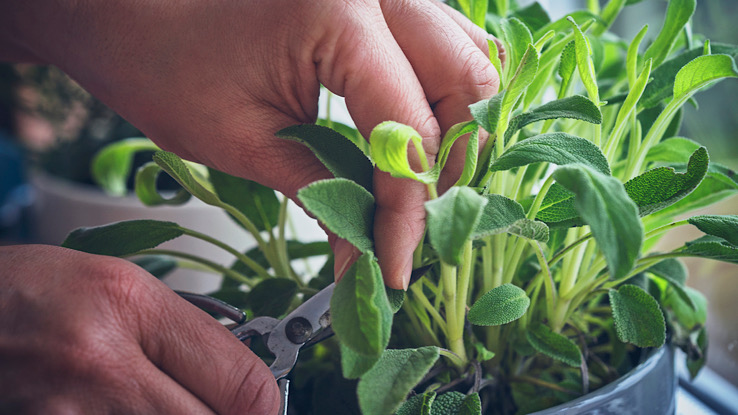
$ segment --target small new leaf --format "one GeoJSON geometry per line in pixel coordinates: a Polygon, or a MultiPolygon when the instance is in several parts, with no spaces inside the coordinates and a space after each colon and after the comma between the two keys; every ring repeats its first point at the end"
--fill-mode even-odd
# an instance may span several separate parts
{"type": "Polygon", "coordinates": [[[523,316],[527,310],[530,304],[530,300],[523,289],[511,284],[504,284],[489,291],[480,297],[471,307],[468,314],[468,319],[472,324],[480,326],[495,326],[509,323],[523,316]]]}
{"type": "Polygon", "coordinates": [[[480,218],[487,200],[468,187],[453,187],[439,198],[426,202],[425,206],[427,213],[427,227],[431,244],[439,254],[442,260],[448,264],[455,265],[461,263],[461,253],[465,242],[469,240],[480,218]]]}
{"type": "Polygon", "coordinates": [[[528,342],[539,352],[544,354],[550,357],[561,361],[573,367],[580,367],[582,359],[581,352],[578,346],[568,338],[558,333],[553,332],[549,327],[543,324],[537,324],[528,330],[526,334],[528,342]]]}
{"type": "Polygon", "coordinates": [[[280,202],[273,189],[267,187],[255,182],[238,177],[233,176],[215,169],[208,168],[210,180],[215,192],[222,201],[236,208],[248,218],[259,231],[270,229],[277,225],[280,202]]]}
{"type": "Polygon", "coordinates": [[[440,168],[438,164],[433,168],[417,174],[411,167],[408,158],[408,147],[411,142],[414,146],[417,154],[422,163],[426,156],[422,144],[422,136],[411,127],[392,121],[386,121],[376,126],[372,131],[370,137],[370,143],[371,153],[377,168],[390,174],[394,177],[412,179],[427,184],[435,183],[439,176],[440,168]]]}
{"type": "Polygon", "coordinates": [[[634,285],[627,284],[622,286],[617,290],[609,290],[609,297],[618,338],[622,341],[641,347],[659,347],[665,343],[666,329],[663,315],[656,300],[644,290],[634,285]]]}
{"type": "Polygon", "coordinates": [[[95,155],[91,163],[91,170],[92,176],[96,183],[107,193],[114,196],[123,196],[127,194],[127,181],[130,174],[135,154],[144,151],[155,151],[160,149],[152,142],[146,138],[131,138],[119,141],[105,147],[95,155]]]}

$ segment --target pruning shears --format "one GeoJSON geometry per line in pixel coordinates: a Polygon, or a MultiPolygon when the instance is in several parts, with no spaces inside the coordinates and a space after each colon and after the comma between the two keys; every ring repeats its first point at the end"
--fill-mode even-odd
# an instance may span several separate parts
{"type": "MultiPolygon", "coordinates": [[[[277,381],[280,389],[280,415],[287,415],[287,406],[289,394],[289,381],[286,377],[295,365],[300,351],[332,336],[330,302],[336,283],[331,283],[299,306],[282,319],[263,316],[246,321],[246,314],[241,310],[220,300],[206,295],[176,292],[182,297],[196,306],[208,311],[221,315],[237,323],[230,330],[242,343],[253,337],[261,336],[265,345],[275,358],[269,368],[277,381]]],[[[413,271],[411,277],[411,283],[426,273],[432,267],[428,264],[413,271]]]]}

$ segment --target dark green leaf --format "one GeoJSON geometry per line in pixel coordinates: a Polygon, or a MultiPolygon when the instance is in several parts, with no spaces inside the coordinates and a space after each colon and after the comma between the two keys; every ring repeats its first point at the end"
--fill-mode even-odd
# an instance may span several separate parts
{"type": "Polygon", "coordinates": [[[397,313],[401,308],[405,300],[405,291],[401,290],[393,289],[386,286],[386,291],[388,300],[393,313],[397,313]]]}
{"type": "Polygon", "coordinates": [[[431,391],[423,394],[416,395],[410,398],[402,404],[402,406],[397,410],[396,415],[430,415],[431,408],[436,396],[436,392],[431,391]]]}
{"type": "MultiPolygon", "coordinates": [[[[511,15],[523,22],[532,31],[537,31],[551,22],[550,18],[547,12],[537,1],[528,6],[514,11],[511,15]]],[[[533,39],[537,41],[537,38],[533,39]]]]}
{"type": "Polygon", "coordinates": [[[495,160],[490,167],[490,171],[501,171],[539,162],[547,162],[559,165],[565,165],[578,163],[586,165],[604,174],[611,174],[607,160],[598,147],[588,140],[565,133],[548,133],[535,136],[515,144],[505,151],[502,156],[495,160]]]}
{"type": "Polygon", "coordinates": [[[583,165],[572,165],[558,168],[553,174],[555,179],[561,184],[576,195],[574,206],[586,224],[588,224],[599,248],[604,254],[611,277],[617,279],[625,276],[632,268],[639,254],[644,236],[643,226],[638,215],[637,207],[628,196],[622,184],[616,179],[593,170],[583,165]]]}
{"type": "Polygon", "coordinates": [[[468,319],[472,324],[482,326],[495,326],[509,323],[523,316],[527,310],[530,304],[530,300],[523,289],[511,284],[504,284],[489,291],[480,297],[471,307],[468,314],[468,319]]]}
{"type": "Polygon", "coordinates": [[[667,10],[663,26],[658,36],[645,52],[644,56],[644,60],[654,58],[654,66],[660,65],[668,55],[674,42],[679,34],[694,12],[696,7],[696,0],[670,0],[667,10]]]}
{"type": "Polygon", "coordinates": [[[481,415],[482,409],[479,394],[475,392],[464,397],[457,414],[460,415],[481,415]]]}
{"type": "Polygon", "coordinates": [[[610,290],[609,294],[617,335],[620,340],[641,347],[659,347],[665,343],[666,330],[664,318],[657,302],[650,294],[636,286],[627,284],[622,286],[617,290],[610,290]]]}
{"type": "Polygon", "coordinates": [[[332,326],[341,343],[360,355],[379,357],[388,344],[392,323],[393,314],[388,301],[379,267],[372,254],[364,254],[352,265],[338,284],[331,299],[331,306],[332,326]]]}
{"type": "Polygon", "coordinates": [[[466,396],[460,392],[452,391],[437,396],[431,407],[431,415],[457,415],[466,396]]]}
{"type": "Polygon", "coordinates": [[[92,176],[96,183],[107,193],[114,196],[123,196],[128,193],[127,186],[127,181],[130,174],[135,154],[144,151],[155,151],[160,149],[152,142],[146,138],[129,138],[127,139],[115,142],[105,147],[95,155],[91,163],[91,170],[92,176]]]}
{"type": "Polygon", "coordinates": [[[284,278],[274,278],[262,281],[249,291],[246,300],[249,308],[253,311],[255,316],[261,316],[280,317],[287,311],[298,291],[298,287],[295,281],[284,278]]]}
{"type": "Polygon", "coordinates": [[[160,166],[153,162],[149,162],[138,169],[136,173],[134,190],[137,196],[142,203],[147,206],[172,205],[181,205],[189,201],[192,195],[182,187],[176,192],[174,196],[169,197],[165,197],[160,194],[157,189],[157,181],[159,174],[163,171],[160,166]]]}
{"type": "Polygon", "coordinates": [[[325,119],[320,118],[315,122],[318,125],[330,128],[336,131],[348,139],[354,144],[371,160],[369,143],[360,133],[356,128],[333,120],[329,121],[325,119]]]}
{"type": "Polygon", "coordinates": [[[234,207],[243,213],[256,227],[260,231],[270,229],[277,225],[280,202],[275,194],[274,190],[252,181],[233,176],[208,167],[210,180],[220,200],[234,207]]]}
{"type": "Polygon", "coordinates": [[[674,258],[670,258],[661,261],[645,270],[668,281],[672,284],[683,287],[685,285],[688,275],[686,267],[682,262],[674,258]]]}
{"type": "Polygon", "coordinates": [[[543,324],[537,324],[527,330],[526,335],[529,342],[537,351],[574,367],[580,367],[582,360],[581,351],[576,344],[566,337],[558,333],[554,332],[547,326],[543,324]]]}
{"type": "Polygon", "coordinates": [[[307,146],[335,177],[349,179],[359,184],[368,191],[372,192],[373,165],[365,153],[350,140],[340,133],[329,128],[317,125],[306,124],[292,126],[281,130],[276,133],[276,137],[293,140],[302,143],[307,146]]]}
{"type": "Polygon", "coordinates": [[[710,205],[738,193],[738,183],[736,180],[738,177],[735,172],[715,163],[710,163],[707,174],[698,187],[683,199],[659,213],[659,216],[670,218],[710,205]]]}
{"type": "MultiPolygon", "coordinates": [[[[248,293],[241,290],[237,287],[229,287],[223,286],[221,289],[214,293],[208,295],[242,310],[246,310],[250,308],[247,300],[248,296],[248,293]]],[[[223,317],[215,313],[213,315],[217,318],[223,317]]],[[[223,280],[227,282],[232,280],[223,280]]]]}
{"type": "Polygon", "coordinates": [[[433,365],[439,356],[439,348],[430,346],[414,349],[386,350],[377,364],[367,373],[363,376],[358,385],[357,390],[360,406],[364,415],[385,415],[393,413],[403,401],[409,392],[423,377],[433,365]]]}
{"type": "Polygon", "coordinates": [[[695,344],[696,348],[701,352],[695,356],[688,356],[687,363],[687,367],[689,371],[691,381],[695,378],[706,363],[707,359],[708,345],[708,337],[706,328],[704,327],[699,330],[695,344]]]}
{"type": "Polygon", "coordinates": [[[148,255],[132,259],[133,264],[134,263],[157,278],[161,279],[177,267],[177,262],[166,256],[154,255],[148,255]]]}
{"type": "Polygon", "coordinates": [[[75,229],[70,233],[62,244],[63,247],[94,254],[114,256],[125,256],[134,254],[140,251],[153,248],[165,242],[178,237],[184,234],[184,230],[177,223],[152,220],[133,220],[119,222],[97,227],[75,229]]]}
{"type": "Polygon", "coordinates": [[[707,317],[707,299],[698,291],[690,287],[684,287],[684,290],[689,297],[689,301],[685,301],[677,292],[668,292],[663,300],[664,307],[670,310],[676,318],[679,324],[687,330],[690,331],[703,327],[706,323],[707,317]]]}
{"type": "Polygon", "coordinates": [[[710,236],[705,236],[696,240],[687,243],[684,248],[678,251],[681,254],[722,261],[731,263],[738,264],[738,247],[729,243],[725,240],[721,238],[710,236]]]}
{"type": "Polygon", "coordinates": [[[313,214],[330,230],[338,236],[347,240],[364,253],[370,252],[373,246],[372,229],[375,205],[373,196],[361,186],[349,180],[341,178],[317,181],[299,190],[297,196],[307,210],[313,214]]]}
{"type": "Polygon", "coordinates": [[[550,227],[560,228],[574,226],[579,226],[583,223],[574,206],[574,194],[559,184],[554,183],[545,196],[538,213],[536,219],[544,222],[550,227]]]}
{"type": "Polygon", "coordinates": [[[379,356],[366,356],[353,351],[353,350],[342,343],[339,342],[341,355],[342,376],[347,379],[357,379],[370,370],[379,360],[379,356]]]}
{"type": "Polygon", "coordinates": [[[738,215],[700,215],[689,218],[688,222],[696,227],[706,234],[724,239],[729,243],[735,246],[738,246],[738,215]]]}
{"type": "Polygon", "coordinates": [[[480,218],[487,200],[468,187],[453,187],[437,199],[426,202],[425,207],[427,214],[427,228],[431,244],[438,253],[442,260],[448,264],[455,265],[460,263],[463,246],[470,238],[480,218]]]}
{"type": "Polygon", "coordinates": [[[640,216],[645,216],[668,207],[686,196],[696,188],[703,179],[708,169],[709,157],[705,148],[701,146],[690,158],[686,173],[677,173],[673,168],[661,167],[650,170],[624,184],[625,190],[638,207],[640,216]]]}
{"type": "Polygon", "coordinates": [[[519,115],[511,119],[509,127],[505,134],[506,143],[516,131],[532,123],[543,120],[563,118],[575,119],[597,124],[601,124],[602,120],[602,115],[598,107],[588,99],[580,95],[574,95],[569,97],[549,102],[538,107],[528,112],[519,115]]]}
{"type": "Polygon", "coordinates": [[[488,200],[483,209],[482,214],[472,235],[473,239],[478,239],[491,235],[506,232],[530,239],[538,240],[542,242],[547,242],[548,238],[548,228],[544,223],[528,220],[526,217],[522,206],[517,202],[500,195],[491,194],[483,196],[488,200]]]}

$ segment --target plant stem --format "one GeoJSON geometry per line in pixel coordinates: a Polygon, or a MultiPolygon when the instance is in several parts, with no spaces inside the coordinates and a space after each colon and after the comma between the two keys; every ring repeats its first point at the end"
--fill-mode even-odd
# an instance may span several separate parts
{"type": "Polygon", "coordinates": [[[188,235],[212,244],[230,253],[256,273],[260,277],[264,279],[273,277],[263,267],[247,256],[221,241],[207,235],[194,230],[182,227],[184,234],[188,235]]]}
{"type": "Polygon", "coordinates": [[[458,270],[456,305],[456,314],[462,328],[464,326],[466,315],[467,300],[472,280],[471,279],[473,269],[474,251],[472,247],[472,240],[469,240],[464,243],[462,254],[462,262],[458,270]]]}
{"type": "Polygon", "coordinates": [[[543,201],[551,186],[553,185],[554,181],[553,175],[549,175],[546,179],[528,212],[527,216],[529,220],[534,220],[536,216],[539,211],[543,201]]]}
{"type": "Polygon", "coordinates": [[[446,328],[447,326],[449,348],[460,357],[465,363],[467,360],[463,339],[463,333],[464,325],[462,320],[460,324],[456,306],[457,296],[456,290],[457,284],[457,270],[454,266],[441,262],[441,278],[443,282],[443,300],[446,313],[446,328]]]}
{"type": "Polygon", "coordinates": [[[256,283],[247,277],[235,271],[198,256],[178,251],[162,249],[150,249],[137,252],[133,254],[124,256],[124,257],[128,257],[140,255],[163,255],[180,258],[200,264],[215,271],[220,274],[224,275],[250,287],[253,287],[256,283]]]}
{"type": "Polygon", "coordinates": [[[433,319],[440,327],[444,334],[444,335],[448,336],[447,332],[446,323],[443,318],[430,302],[423,292],[422,287],[417,284],[414,284],[409,287],[411,291],[420,305],[428,312],[433,319]]]}

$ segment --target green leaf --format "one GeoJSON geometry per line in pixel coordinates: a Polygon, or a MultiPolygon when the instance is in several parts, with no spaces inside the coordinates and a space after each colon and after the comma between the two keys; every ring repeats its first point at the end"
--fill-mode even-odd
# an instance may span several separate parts
{"type": "Polygon", "coordinates": [[[677,37],[681,31],[688,22],[695,10],[696,6],[696,0],[670,0],[662,28],[657,37],[644,54],[644,59],[654,58],[654,66],[660,65],[668,55],[677,37]]]}
{"type": "Polygon", "coordinates": [[[167,198],[158,193],[157,186],[157,181],[159,174],[163,171],[160,166],[153,162],[149,162],[140,167],[136,173],[134,190],[139,200],[146,206],[173,205],[181,205],[189,201],[192,195],[185,189],[181,188],[172,196],[167,198]]]}
{"type": "Polygon", "coordinates": [[[707,174],[700,184],[694,191],[678,202],[663,211],[659,212],[659,217],[672,218],[712,204],[738,193],[738,183],[736,180],[738,177],[735,172],[715,163],[710,163],[707,174]]]}
{"type": "Polygon", "coordinates": [[[375,364],[379,361],[380,356],[366,356],[353,351],[353,350],[339,341],[341,357],[342,374],[345,379],[357,379],[373,368],[375,364]]]}
{"type": "Polygon", "coordinates": [[[371,159],[369,143],[360,133],[356,128],[333,120],[329,121],[320,117],[316,122],[316,125],[327,127],[332,129],[344,136],[361,150],[367,158],[371,159]]]}
{"type": "Polygon", "coordinates": [[[684,137],[673,137],[661,141],[657,144],[649,149],[646,158],[647,162],[682,163],[690,158],[693,153],[698,150],[701,146],[699,143],[684,137]]]}
{"type": "Polygon", "coordinates": [[[738,215],[700,215],[689,218],[688,222],[693,225],[706,234],[724,239],[729,243],[735,246],[738,246],[738,215]]]}
{"type": "Polygon", "coordinates": [[[144,151],[155,151],[160,149],[154,143],[147,138],[129,138],[127,139],[115,142],[105,147],[95,155],[91,163],[91,170],[92,176],[96,183],[108,194],[115,196],[125,196],[128,192],[126,184],[131,171],[134,157],[136,153],[144,151]]]}
{"type": "Polygon", "coordinates": [[[650,273],[664,280],[669,284],[667,290],[674,290],[682,299],[685,302],[694,308],[695,307],[690,298],[685,291],[684,287],[687,277],[687,270],[684,264],[680,261],[674,258],[668,258],[648,268],[646,272],[650,273]]]}
{"type": "Polygon", "coordinates": [[[160,279],[167,275],[172,271],[177,268],[177,262],[171,259],[170,257],[161,255],[147,255],[130,260],[134,263],[157,278],[160,279]]]}
{"type": "Polygon", "coordinates": [[[423,377],[438,359],[439,351],[437,347],[430,346],[413,349],[386,350],[377,364],[360,379],[357,389],[360,407],[364,415],[384,415],[393,413],[403,401],[409,392],[423,377]]]}
{"type": "Polygon", "coordinates": [[[502,92],[488,99],[482,100],[469,106],[472,115],[477,124],[491,134],[495,133],[501,115],[502,103],[505,93],[503,90],[502,92]]]}
{"type": "Polygon", "coordinates": [[[490,360],[495,357],[495,353],[489,350],[480,342],[475,342],[474,346],[477,352],[476,356],[476,360],[480,362],[484,362],[485,361],[490,360]]]}
{"type": "Polygon", "coordinates": [[[563,33],[572,27],[568,19],[571,18],[581,27],[594,19],[598,23],[604,23],[600,16],[587,10],[579,10],[568,14],[555,21],[548,24],[537,30],[534,35],[536,39],[540,38],[545,33],[552,30],[558,33],[563,33]]]}
{"type": "Polygon", "coordinates": [[[537,324],[527,330],[526,335],[528,342],[539,352],[574,367],[579,367],[582,362],[581,352],[578,346],[568,338],[558,333],[554,332],[547,326],[543,324],[537,324]]]}
{"type": "Polygon", "coordinates": [[[519,115],[511,119],[510,124],[505,134],[506,143],[516,131],[534,122],[551,119],[566,118],[580,120],[595,124],[601,124],[602,120],[602,114],[598,107],[587,98],[579,95],[574,95],[569,97],[549,102],[538,107],[528,112],[519,115]]]}
{"type": "Polygon", "coordinates": [[[259,231],[268,230],[277,225],[280,206],[280,202],[273,189],[267,187],[252,181],[233,176],[215,169],[208,168],[209,177],[215,191],[221,201],[234,207],[244,214],[254,225],[259,231]]]}
{"type": "Polygon", "coordinates": [[[134,254],[140,251],[153,248],[165,242],[178,237],[184,234],[184,229],[175,223],[153,220],[133,220],[118,222],[98,227],[82,228],[76,229],[70,233],[61,246],[68,248],[93,254],[113,256],[124,256],[134,254]]]}
{"type": "Polygon", "coordinates": [[[597,25],[593,31],[593,35],[599,37],[608,30],[626,4],[626,0],[610,0],[600,14],[601,14],[602,20],[606,23],[597,25]]]}
{"type": "MultiPolygon", "coordinates": [[[[673,87],[677,73],[689,62],[703,54],[703,47],[697,47],[683,53],[663,63],[654,69],[651,74],[652,79],[647,86],[640,101],[640,105],[644,108],[651,108],[656,106],[664,100],[672,96],[673,91],[673,87]]],[[[738,54],[738,46],[734,45],[711,43],[712,53],[721,54],[725,54],[733,56],[738,54]]]]}
{"type": "Polygon", "coordinates": [[[211,188],[205,187],[210,185],[202,182],[195,177],[183,160],[173,153],[162,151],[157,151],[153,157],[154,162],[157,164],[191,194],[207,204],[215,206],[222,206],[222,202],[211,188]]]}
{"type": "Polygon", "coordinates": [[[455,391],[450,391],[436,397],[436,398],[431,407],[431,415],[456,415],[458,414],[466,395],[455,391]]]}
{"type": "Polygon", "coordinates": [[[374,212],[374,197],[361,186],[349,180],[341,178],[317,181],[299,190],[297,196],[305,208],[322,222],[327,228],[338,236],[347,240],[362,252],[366,253],[371,251],[373,246],[372,231],[374,212]]]}
{"type": "Polygon", "coordinates": [[[637,207],[627,194],[623,185],[617,179],[603,174],[583,165],[572,165],[558,168],[553,174],[555,179],[561,184],[576,195],[574,206],[586,224],[588,224],[600,250],[604,254],[610,274],[613,279],[618,279],[625,276],[632,268],[639,254],[644,236],[643,226],[638,215],[637,207]]]}
{"type": "Polygon", "coordinates": [[[663,302],[665,308],[669,309],[676,318],[680,325],[689,331],[705,326],[707,318],[707,299],[698,291],[690,287],[684,287],[684,290],[689,297],[689,301],[685,301],[677,292],[668,292],[663,302]]]}
{"type": "Polygon", "coordinates": [[[554,183],[546,194],[539,210],[535,218],[545,223],[552,228],[558,228],[574,226],[580,226],[582,221],[574,206],[574,194],[559,184],[554,183]]]}
{"type": "Polygon", "coordinates": [[[466,186],[471,180],[475,172],[477,164],[479,141],[478,130],[479,128],[476,122],[470,121],[456,124],[449,129],[442,140],[437,157],[436,162],[442,170],[446,164],[451,148],[458,139],[464,135],[471,134],[467,143],[465,161],[461,176],[454,186],[466,186]]]}
{"type": "Polygon", "coordinates": [[[371,153],[378,169],[389,173],[396,178],[408,178],[428,184],[437,182],[441,166],[437,165],[432,169],[419,173],[413,172],[408,159],[408,145],[412,142],[421,161],[425,159],[425,152],[422,145],[422,138],[419,133],[409,126],[392,121],[386,121],[376,126],[372,131],[370,137],[370,143],[371,153]]]}
{"type": "Polygon", "coordinates": [[[528,44],[527,48],[514,75],[506,89],[502,100],[500,112],[502,121],[504,119],[504,124],[497,123],[498,136],[502,136],[501,127],[507,128],[509,116],[519,99],[536,77],[539,65],[539,53],[532,44],[528,44]]]}
{"type": "Polygon", "coordinates": [[[402,406],[397,410],[396,415],[430,415],[431,408],[436,396],[436,392],[431,391],[423,394],[416,395],[410,398],[402,404],[402,406]]]}
{"type": "Polygon", "coordinates": [[[693,342],[696,349],[697,349],[701,352],[696,356],[688,355],[686,364],[690,374],[690,380],[693,380],[704,366],[707,360],[708,344],[708,336],[706,328],[704,327],[698,332],[697,339],[693,342]]]}
{"type": "Polygon", "coordinates": [[[342,344],[350,348],[355,352],[361,355],[379,357],[388,344],[392,323],[393,314],[386,296],[380,268],[372,254],[364,254],[351,266],[342,279],[336,286],[331,301],[331,307],[332,327],[342,344]]]}
{"type": "Polygon", "coordinates": [[[502,171],[538,162],[547,162],[559,165],[582,164],[604,174],[610,175],[610,170],[607,160],[599,148],[588,140],[565,133],[556,132],[543,134],[532,137],[515,144],[508,149],[490,165],[490,171],[502,171]]]}
{"type": "Polygon", "coordinates": [[[574,34],[576,57],[577,65],[581,79],[588,93],[589,97],[596,105],[600,105],[598,88],[593,61],[591,56],[592,52],[591,45],[573,18],[569,17],[568,20],[574,29],[574,34]]]}
{"type": "Polygon", "coordinates": [[[296,295],[298,291],[298,286],[296,282],[292,280],[284,278],[265,279],[248,292],[246,300],[249,307],[254,313],[255,316],[262,316],[279,317],[285,314],[296,295]]]}
{"type": "Polygon", "coordinates": [[[340,133],[329,128],[310,124],[292,126],[281,130],[276,133],[277,137],[299,142],[307,146],[335,177],[349,179],[359,184],[368,191],[372,191],[373,166],[370,160],[362,150],[351,140],[340,133]]]}
{"type": "Polygon", "coordinates": [[[632,179],[624,184],[625,189],[630,198],[635,202],[639,209],[640,216],[645,216],[665,208],[675,203],[689,194],[700,184],[708,170],[709,157],[705,148],[701,146],[690,158],[686,173],[676,173],[675,169],[667,167],[661,167],[650,170],[632,179]]]}
{"type": "Polygon", "coordinates": [[[458,410],[457,415],[481,415],[482,411],[481,401],[478,393],[476,392],[465,396],[458,410]]]}
{"type": "Polygon", "coordinates": [[[678,251],[681,255],[693,256],[738,264],[738,247],[729,243],[724,239],[712,236],[705,236],[693,241],[686,243],[685,247],[678,251]]]}
{"type": "Polygon", "coordinates": [[[496,326],[509,323],[523,316],[527,310],[530,304],[530,300],[523,289],[511,284],[504,284],[489,291],[480,297],[471,307],[468,314],[468,319],[472,324],[480,326],[496,326]]]}
{"type": "Polygon", "coordinates": [[[403,290],[393,289],[386,286],[386,292],[387,296],[391,309],[393,313],[397,313],[401,308],[405,300],[405,291],[403,290]]]}
{"type": "MultiPolygon", "coordinates": [[[[638,61],[638,53],[642,41],[648,30],[648,25],[644,25],[628,46],[626,58],[626,71],[629,85],[632,86],[636,83],[638,61]]],[[[651,83],[650,81],[645,90],[647,91],[651,83]]],[[[653,68],[653,60],[651,65],[653,68]]]]}
{"type": "Polygon", "coordinates": [[[469,240],[480,218],[487,200],[468,187],[453,187],[437,199],[426,202],[425,207],[427,214],[427,228],[431,244],[445,263],[455,265],[461,263],[461,253],[465,242],[469,240]]]}
{"type": "Polygon", "coordinates": [[[738,77],[738,70],[732,56],[720,54],[700,56],[691,61],[686,65],[677,73],[674,84],[673,93],[674,98],[680,100],[685,100],[698,90],[711,82],[728,77],[738,77]]]}
{"type": "Polygon", "coordinates": [[[516,70],[519,66],[523,57],[527,52],[529,45],[534,43],[533,36],[529,29],[524,23],[515,17],[501,20],[501,26],[503,37],[507,45],[507,56],[506,65],[510,65],[510,70],[516,70]]]}
{"type": "MultiPolygon", "coordinates": [[[[537,31],[551,22],[550,18],[547,12],[537,1],[523,8],[515,10],[512,14],[512,16],[520,20],[533,31],[537,31]]],[[[538,38],[533,39],[537,40],[538,38]]]]}
{"type": "Polygon", "coordinates": [[[631,343],[640,347],[659,347],[664,344],[666,333],[665,320],[657,302],[652,296],[642,289],[634,285],[627,284],[622,286],[617,290],[610,290],[609,295],[616,331],[619,339],[624,342],[631,343]]]}
{"type": "Polygon", "coordinates": [[[506,232],[529,239],[533,239],[543,242],[548,242],[548,228],[544,223],[530,220],[526,218],[523,208],[518,202],[500,195],[490,194],[483,196],[487,199],[487,203],[484,207],[479,221],[472,234],[472,238],[476,240],[487,236],[506,232]]]}
{"type": "MultiPolygon", "coordinates": [[[[577,67],[576,62],[575,41],[570,41],[564,48],[561,54],[560,63],[558,69],[558,75],[562,78],[560,91],[564,92],[568,90],[574,73],[577,67]]],[[[601,112],[600,114],[600,120],[601,118],[601,112]]]]}

